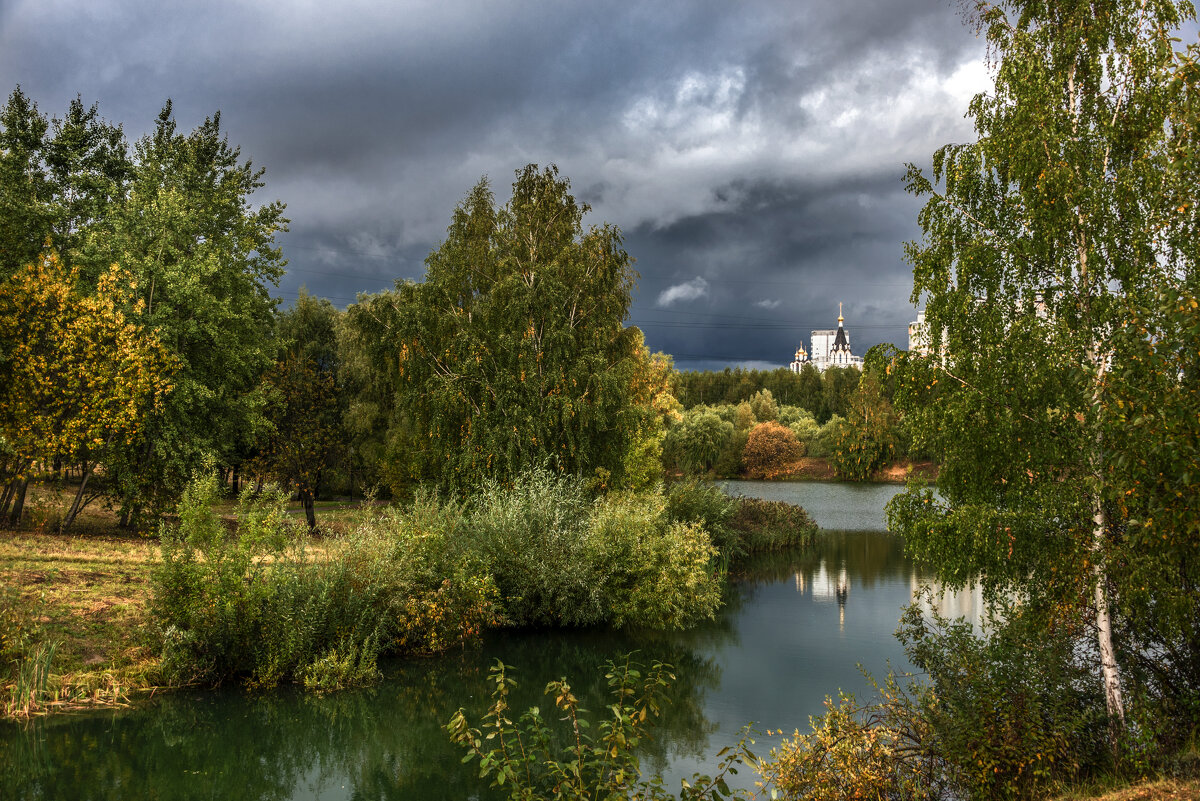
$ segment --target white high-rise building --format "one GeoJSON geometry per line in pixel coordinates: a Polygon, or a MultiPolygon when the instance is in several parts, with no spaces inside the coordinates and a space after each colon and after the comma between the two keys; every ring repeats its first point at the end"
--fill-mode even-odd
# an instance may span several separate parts
{"type": "Polygon", "coordinates": [[[830,367],[853,367],[862,370],[863,359],[852,354],[849,341],[849,336],[844,327],[844,318],[842,314],[842,304],[839,303],[838,329],[812,330],[809,353],[805,353],[803,346],[798,348],[790,368],[794,372],[800,372],[804,365],[810,363],[822,372],[830,367]]]}

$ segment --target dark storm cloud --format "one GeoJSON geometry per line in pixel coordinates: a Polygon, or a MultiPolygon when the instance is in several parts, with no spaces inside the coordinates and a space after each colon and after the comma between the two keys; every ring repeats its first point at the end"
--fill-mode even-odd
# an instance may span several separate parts
{"type": "Polygon", "coordinates": [[[798,344],[808,347],[811,329],[835,327],[839,301],[843,304],[853,347],[860,354],[873,345],[888,341],[904,345],[911,312],[907,300],[912,287],[909,269],[901,260],[900,242],[910,237],[918,203],[903,194],[896,175],[834,183],[762,185],[742,189],[740,202],[726,210],[693,216],[664,228],[643,227],[628,234],[630,251],[640,253],[641,290],[635,317],[645,329],[650,346],[674,354],[683,366],[709,366],[748,361],[787,362],[798,344]],[[700,278],[707,292],[669,293],[673,287],[697,286],[700,278]]]}
{"type": "Polygon", "coordinates": [[[900,258],[902,242],[915,236],[916,203],[899,186],[904,161],[924,162],[938,145],[971,135],[961,116],[969,95],[981,87],[980,45],[953,5],[937,0],[851,0],[847,2],[523,2],[184,3],[17,0],[0,6],[0,75],[9,88],[18,83],[49,113],[60,113],[77,93],[136,138],[147,130],[166,97],[172,97],[181,127],[188,128],[220,108],[229,139],[268,174],[261,198],[287,201],[292,230],[281,238],[292,268],[279,289],[286,300],[303,285],[340,303],[423,272],[423,258],[442,236],[454,205],[483,174],[503,201],[514,170],[529,162],[556,162],[599,221],[619,224],[642,277],[631,322],[644,324],[650,346],[704,361],[786,362],[811,328],[834,324],[840,299],[857,353],[878,341],[903,342],[911,284],[900,258]]]}

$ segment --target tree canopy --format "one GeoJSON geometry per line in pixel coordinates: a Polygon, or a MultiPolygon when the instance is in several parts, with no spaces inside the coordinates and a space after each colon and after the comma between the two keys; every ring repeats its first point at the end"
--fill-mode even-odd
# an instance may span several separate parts
{"type": "MultiPolygon", "coordinates": [[[[1143,317],[1170,297],[1194,297],[1197,278],[1196,51],[1177,53],[1172,33],[1194,14],[1189,3],[1113,1],[1089,2],[978,2],[975,14],[990,48],[995,88],[970,104],[978,141],[942,147],[934,156],[932,180],[910,165],[907,187],[927,200],[919,218],[924,238],[906,249],[914,270],[914,302],[927,298],[926,316],[935,346],[948,354],[944,360],[912,360],[897,388],[897,402],[917,439],[932,444],[942,464],[937,502],[928,493],[910,492],[893,503],[891,519],[915,554],[957,584],[979,576],[992,599],[1019,598],[1056,620],[1087,614],[1096,633],[1095,658],[1115,728],[1124,717],[1121,670],[1152,656],[1132,639],[1113,636],[1129,620],[1127,602],[1142,593],[1124,570],[1135,554],[1171,562],[1172,552],[1131,533],[1130,470],[1116,444],[1129,436],[1113,425],[1114,401],[1135,389],[1134,351],[1154,344],[1167,371],[1136,391],[1152,393],[1163,409],[1186,409],[1186,373],[1170,354],[1196,349],[1195,329],[1176,323],[1156,330],[1143,317]]],[[[1194,631],[1154,655],[1159,663],[1197,664],[1194,631]]],[[[1194,442],[1198,420],[1185,414],[1171,422],[1183,440],[1194,442]]],[[[1194,535],[1195,525],[1175,520],[1165,538],[1194,535]]],[[[1185,560],[1174,563],[1193,587],[1196,569],[1185,560]]]]}
{"type": "Polygon", "coordinates": [[[485,477],[509,478],[536,464],[561,472],[591,475],[603,483],[624,483],[627,457],[644,415],[652,412],[633,402],[633,384],[644,356],[638,331],[624,327],[634,275],[618,229],[610,225],[583,227],[587,206],[578,204],[557,169],[529,165],[517,172],[510,202],[498,207],[486,178],[478,183],[455,210],[445,241],[428,257],[425,281],[399,283],[388,313],[397,383],[396,407],[406,421],[405,440],[415,477],[458,486],[474,484],[485,477]]]}

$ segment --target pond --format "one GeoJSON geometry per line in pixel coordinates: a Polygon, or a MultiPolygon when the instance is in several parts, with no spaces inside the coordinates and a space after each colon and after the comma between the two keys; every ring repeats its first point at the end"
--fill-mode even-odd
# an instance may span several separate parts
{"type": "MultiPolygon", "coordinates": [[[[663,660],[677,667],[671,703],[643,759],[643,767],[665,773],[669,789],[697,770],[711,772],[715,752],[737,741],[741,727],[752,720],[760,728],[806,729],[809,716],[821,713],[824,698],[840,688],[864,694],[869,688],[857,665],[881,677],[889,665],[906,668],[904,653],[892,635],[902,606],[909,602],[921,576],[904,556],[900,540],[884,531],[883,507],[900,486],[817,483],[728,482],[726,491],[802,504],[828,533],[819,549],[758,558],[730,591],[727,605],[715,621],[685,633],[587,631],[492,633],[480,647],[434,659],[385,664],[385,681],[368,689],[318,697],[288,691],[254,694],[237,689],[172,693],[139,703],[132,709],[56,717],[0,727],[0,797],[17,799],[454,799],[491,797],[440,728],[461,705],[475,724],[488,706],[487,670],[498,658],[512,667],[518,684],[513,706],[550,705],[540,694],[547,681],[568,676],[583,707],[599,711],[607,703],[602,666],[606,660],[634,650],[638,661],[663,660]]],[[[942,612],[970,613],[975,599],[969,595],[944,599],[942,612]]]]}

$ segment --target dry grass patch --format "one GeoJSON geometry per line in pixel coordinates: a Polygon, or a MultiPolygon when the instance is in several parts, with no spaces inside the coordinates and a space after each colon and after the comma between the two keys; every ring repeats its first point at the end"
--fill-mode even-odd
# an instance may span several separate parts
{"type": "Polygon", "coordinates": [[[1074,792],[1059,796],[1057,801],[1109,801],[1200,801],[1200,780],[1181,781],[1177,780],[1158,780],[1139,784],[1098,794],[1081,794],[1074,792]]]}
{"type": "Polygon", "coordinates": [[[157,542],[134,537],[100,536],[76,536],[26,532],[0,531],[0,581],[18,594],[21,605],[35,618],[44,640],[59,642],[53,673],[61,675],[123,669],[148,662],[152,658],[143,640],[147,605],[150,595],[150,571],[159,558],[157,542]]]}

